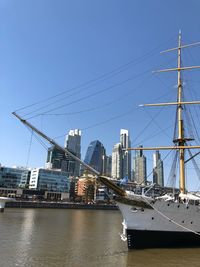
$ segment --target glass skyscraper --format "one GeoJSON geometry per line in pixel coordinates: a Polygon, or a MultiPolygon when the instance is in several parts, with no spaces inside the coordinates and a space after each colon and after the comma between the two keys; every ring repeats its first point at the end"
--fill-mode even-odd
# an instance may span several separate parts
{"type": "MultiPolygon", "coordinates": [[[[70,130],[68,135],[66,137],[65,143],[65,147],[72,153],[80,159],[81,159],[81,131],[78,129],[74,129],[76,130],[70,130]]],[[[72,168],[73,176],[77,177],[78,176],[80,175],[80,163],[77,161],[76,161],[70,157],[68,157],[68,159],[70,162],[72,168]]]]}
{"type": "Polygon", "coordinates": [[[110,177],[111,175],[112,158],[112,156],[103,155],[103,161],[102,174],[110,177]]]}
{"type": "Polygon", "coordinates": [[[59,169],[63,171],[67,171],[67,161],[65,153],[54,146],[52,146],[48,149],[47,160],[46,167],[49,169],[59,169]]]}
{"type": "Polygon", "coordinates": [[[156,151],[153,155],[153,183],[157,183],[156,184],[161,186],[162,188],[164,185],[164,178],[163,165],[163,161],[161,160],[161,156],[159,152],[160,151],[156,151]]]}
{"type": "Polygon", "coordinates": [[[30,177],[30,172],[26,168],[14,167],[0,167],[0,187],[15,188],[22,186],[22,179],[24,182],[24,187],[26,186],[30,177]],[[24,181],[26,178],[26,182],[24,181]]]}
{"type": "MultiPolygon", "coordinates": [[[[67,172],[69,176],[73,176],[75,177],[79,176],[80,172],[80,163],[75,160],[69,156],[69,155],[62,151],[61,151],[54,146],[53,146],[48,149],[47,161],[46,166],[47,169],[58,169],[62,171],[67,172]]],[[[81,158],[81,131],[77,129],[73,130],[70,130],[68,135],[66,137],[65,144],[65,148],[66,148],[72,153],[79,158],[81,158]]]]}
{"type": "Polygon", "coordinates": [[[96,140],[94,141],[92,141],[88,147],[85,157],[84,162],[92,167],[98,171],[102,173],[103,171],[103,159],[104,159],[106,154],[105,149],[103,145],[100,141],[96,140]]]}

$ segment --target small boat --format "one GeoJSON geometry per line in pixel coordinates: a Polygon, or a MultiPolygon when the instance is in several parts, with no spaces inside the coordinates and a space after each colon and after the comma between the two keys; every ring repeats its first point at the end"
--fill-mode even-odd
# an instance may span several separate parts
{"type": "Polygon", "coordinates": [[[8,197],[0,197],[0,212],[4,212],[4,210],[6,202],[11,202],[15,201],[15,199],[8,197]]]}

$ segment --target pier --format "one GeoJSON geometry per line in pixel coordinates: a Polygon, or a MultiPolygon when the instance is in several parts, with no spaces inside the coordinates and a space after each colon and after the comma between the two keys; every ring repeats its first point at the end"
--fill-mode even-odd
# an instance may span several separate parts
{"type": "Polygon", "coordinates": [[[79,209],[98,210],[118,210],[118,207],[114,204],[91,204],[79,203],[61,202],[57,202],[39,201],[16,201],[12,202],[7,202],[6,204],[6,208],[49,208],[68,209],[79,209]]]}

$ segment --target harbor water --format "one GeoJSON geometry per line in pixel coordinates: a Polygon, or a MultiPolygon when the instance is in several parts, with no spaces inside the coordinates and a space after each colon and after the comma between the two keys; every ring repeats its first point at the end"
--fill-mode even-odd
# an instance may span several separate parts
{"type": "Polygon", "coordinates": [[[169,267],[189,266],[196,267],[200,267],[200,248],[174,249],[156,249],[134,250],[128,250],[125,242],[121,241],[119,233],[122,231],[121,223],[122,219],[120,212],[113,210],[79,210],[57,209],[35,209],[7,208],[4,213],[0,213],[0,236],[1,240],[0,251],[0,266],[5,267],[22,266],[37,267],[97,267],[154,267],[158,266],[169,267]]]}

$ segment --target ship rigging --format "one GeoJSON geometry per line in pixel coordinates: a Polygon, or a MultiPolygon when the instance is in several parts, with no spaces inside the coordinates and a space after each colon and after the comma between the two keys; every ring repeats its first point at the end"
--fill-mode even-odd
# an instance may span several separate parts
{"type": "Polygon", "coordinates": [[[177,131],[178,135],[173,140],[174,146],[144,147],[140,147],[130,148],[130,150],[164,150],[168,149],[178,151],[179,157],[179,188],[180,192],[178,196],[172,195],[168,195],[157,197],[149,197],[145,195],[137,195],[132,192],[124,190],[115,184],[107,177],[103,176],[93,168],[82,161],[65,148],[63,148],[50,138],[27,121],[23,119],[15,112],[13,113],[20,121],[49,142],[68,155],[79,162],[87,169],[94,174],[104,184],[113,190],[119,196],[116,200],[124,219],[123,224],[123,230],[122,239],[127,240],[128,248],[157,247],[186,246],[200,246],[200,204],[200,196],[187,192],[185,180],[185,164],[196,156],[191,154],[190,149],[200,149],[200,145],[189,145],[188,143],[193,139],[185,136],[185,127],[183,115],[183,110],[186,105],[200,104],[200,101],[184,101],[183,96],[183,84],[181,75],[182,71],[190,70],[200,68],[200,66],[195,66],[187,67],[181,65],[181,50],[199,44],[200,42],[187,45],[182,45],[181,38],[181,32],[179,32],[178,41],[178,46],[164,51],[165,52],[177,51],[178,54],[177,67],[158,71],[156,72],[166,72],[177,71],[177,77],[178,81],[177,90],[177,101],[168,103],[146,104],[142,106],[176,106],[177,118],[177,131]],[[190,159],[185,160],[185,153],[188,149],[190,153],[190,159]]]}

